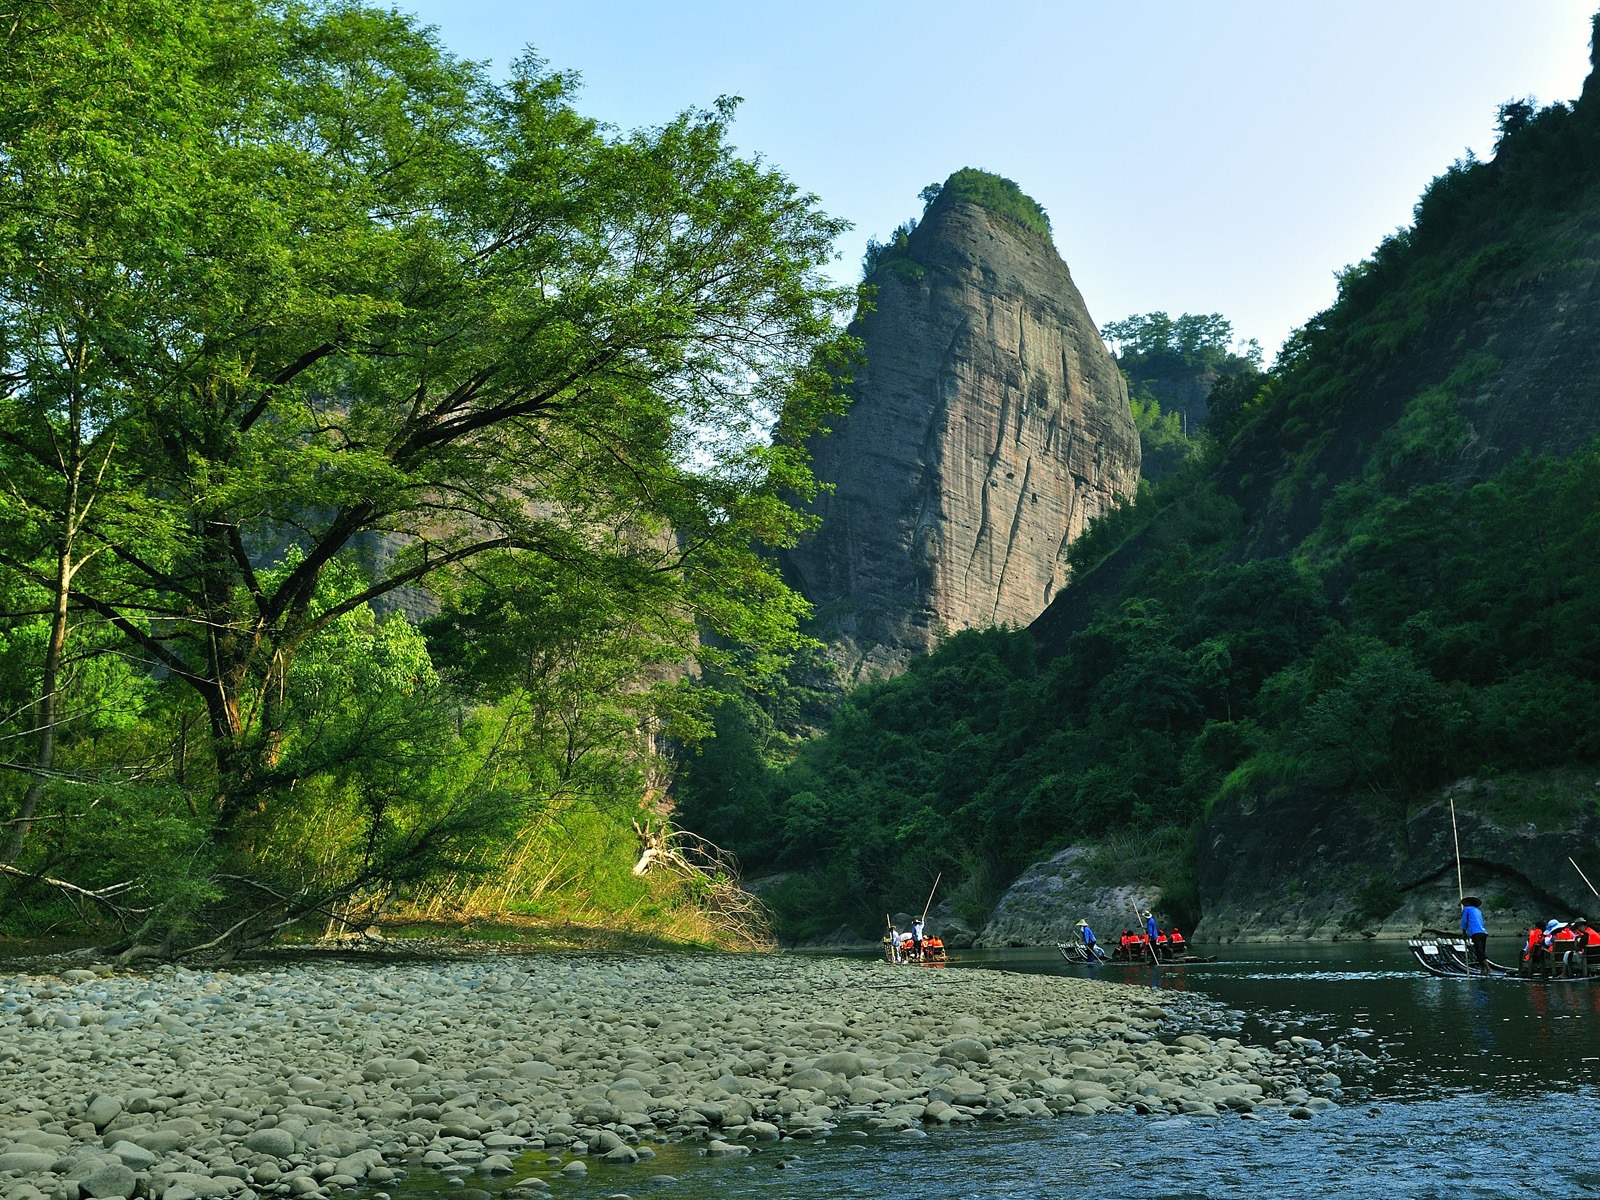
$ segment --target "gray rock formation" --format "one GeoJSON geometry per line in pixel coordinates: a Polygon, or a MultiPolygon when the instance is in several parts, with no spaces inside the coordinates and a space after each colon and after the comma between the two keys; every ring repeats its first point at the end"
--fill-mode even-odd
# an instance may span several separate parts
{"type": "Polygon", "coordinates": [[[850,412],[814,447],[816,474],[835,488],[815,503],[821,529],[789,555],[798,588],[816,607],[817,633],[840,648],[848,676],[896,672],[945,632],[1002,623],[1025,625],[1041,613],[1066,580],[1065,548],[1087,523],[1137,486],[1140,451],[1124,384],[1062,259],[1047,238],[973,202],[936,201],[903,250],[873,274],[877,307],[854,326],[867,348],[850,412]]]}
{"type": "Polygon", "coordinates": [[[1459,916],[1454,837],[1459,833],[1462,861],[1462,887],[1483,899],[1495,955],[1503,949],[1502,939],[1519,937],[1533,921],[1593,914],[1600,906],[1568,859],[1571,855],[1600,883],[1600,817],[1591,805],[1575,805],[1558,820],[1547,801],[1538,823],[1528,821],[1529,807],[1516,791],[1545,788],[1573,792],[1572,780],[1509,780],[1496,783],[1465,779],[1428,805],[1403,814],[1353,802],[1350,797],[1302,790],[1269,800],[1232,798],[1217,806],[1202,835],[1198,867],[1203,919],[1195,934],[1207,941],[1414,937],[1422,927],[1456,929],[1459,916]],[[1456,830],[1452,829],[1450,799],[1456,806],[1456,830]]]}
{"type": "Polygon", "coordinates": [[[1137,914],[1151,908],[1165,929],[1170,923],[1160,906],[1161,892],[1152,886],[1136,884],[1112,886],[1087,878],[1084,860],[1091,852],[1088,847],[1072,846],[1029,868],[1013,883],[995,907],[976,944],[991,947],[1048,945],[1077,939],[1076,922],[1086,919],[1102,943],[1113,946],[1122,929],[1135,927],[1137,914]]]}

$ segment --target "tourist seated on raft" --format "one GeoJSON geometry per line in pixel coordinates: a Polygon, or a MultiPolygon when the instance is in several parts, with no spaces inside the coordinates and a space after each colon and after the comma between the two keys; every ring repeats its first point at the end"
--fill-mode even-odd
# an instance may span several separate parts
{"type": "Polygon", "coordinates": [[[1536,925],[1529,930],[1522,955],[1522,962],[1526,973],[1535,973],[1543,969],[1547,961],[1548,954],[1544,945],[1544,928],[1536,925]]]}
{"type": "Polygon", "coordinates": [[[1588,955],[1589,937],[1592,931],[1586,918],[1579,917],[1573,922],[1567,931],[1569,935],[1565,950],[1562,954],[1562,972],[1565,977],[1588,976],[1588,955]]]}
{"type": "Polygon", "coordinates": [[[1547,924],[1544,937],[1544,945],[1554,960],[1558,960],[1574,939],[1570,926],[1567,922],[1552,920],[1547,924]]]}
{"type": "Polygon", "coordinates": [[[1170,931],[1169,938],[1171,945],[1175,948],[1183,948],[1186,943],[1178,927],[1174,926],[1170,931]]]}

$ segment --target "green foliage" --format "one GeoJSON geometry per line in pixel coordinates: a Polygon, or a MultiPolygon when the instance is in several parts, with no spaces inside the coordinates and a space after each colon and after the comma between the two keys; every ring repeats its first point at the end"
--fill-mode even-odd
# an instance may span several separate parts
{"type": "Polygon", "coordinates": [[[868,239],[862,265],[862,281],[869,280],[881,267],[899,263],[902,270],[915,271],[917,279],[921,277],[923,268],[908,259],[910,235],[916,230],[917,222],[913,217],[897,227],[887,242],[881,242],[874,238],[868,239]]]}
{"type": "Polygon", "coordinates": [[[1267,397],[1272,377],[1252,368],[1219,377],[1210,390],[1207,400],[1208,417],[1206,430],[1218,443],[1225,444],[1231,442],[1264,404],[1270,402],[1267,397]]]}
{"type": "Polygon", "coordinates": [[[1341,920],[1341,927],[1348,932],[1359,932],[1369,928],[1393,914],[1403,904],[1403,896],[1396,884],[1386,877],[1373,877],[1361,884],[1355,891],[1353,909],[1341,920]]]}
{"type": "MultiPolygon", "coordinates": [[[[1195,825],[1222,797],[1265,802],[1291,789],[1324,789],[1397,814],[1449,781],[1477,773],[1547,779],[1574,762],[1592,765],[1571,784],[1503,789],[1507,819],[1562,822],[1593,798],[1585,790],[1600,755],[1600,558],[1600,444],[1568,461],[1526,459],[1470,490],[1432,484],[1347,516],[1343,553],[1333,558],[1228,562],[1224,553],[1240,534],[1237,510],[1196,488],[1141,516],[1146,496],[1096,529],[1140,521],[1141,552],[1120,606],[1103,611],[1046,661],[1026,633],[1002,630],[957,634],[898,679],[864,687],[842,701],[824,738],[805,747],[792,764],[765,764],[744,778],[748,797],[759,797],[760,827],[730,843],[762,866],[798,872],[774,900],[787,931],[831,930],[846,920],[868,933],[884,909],[912,906],[930,874],[942,869],[956,894],[989,903],[1017,870],[1059,845],[1089,840],[1106,871],[1160,879],[1175,913],[1191,921],[1198,905],[1189,839],[1195,825]]],[[[1369,924],[1389,894],[1373,892],[1355,919],[1369,924]]]]}
{"type": "Polygon", "coordinates": [[[1100,331],[1125,369],[1146,368],[1161,364],[1177,365],[1190,370],[1219,369],[1232,360],[1259,370],[1262,357],[1261,346],[1253,339],[1243,344],[1242,354],[1233,351],[1233,326],[1222,314],[1182,314],[1175,319],[1159,311],[1147,314],[1136,314],[1122,320],[1107,323],[1100,331]]]}
{"type": "MultiPolygon", "coordinates": [[[[1133,827],[1157,833],[1159,871],[1187,920],[1195,914],[1192,869],[1178,852],[1213,786],[1253,745],[1248,717],[1262,683],[1322,635],[1320,598],[1285,563],[1175,571],[1159,599],[1130,604],[1095,621],[1054,660],[1042,662],[1028,633],[1006,629],[956,634],[900,678],[863,687],[840,703],[824,739],[807,745],[793,762],[744,779],[747,796],[761,796],[771,816],[731,843],[748,862],[840,883],[831,893],[805,892],[808,904],[823,903],[821,915],[791,906],[800,884],[768,895],[788,932],[849,921],[868,933],[884,911],[912,906],[940,870],[963,897],[991,904],[995,894],[973,895],[971,881],[1000,887],[1043,850],[1133,827]]],[[[1188,542],[1171,548],[1174,563],[1189,554],[1188,542]]]]}
{"type": "MultiPolygon", "coordinates": [[[[1350,422],[1352,404],[1366,392],[1355,383],[1371,381],[1444,327],[1461,324],[1516,295],[1521,286],[1567,260],[1556,232],[1591,198],[1600,179],[1600,110],[1593,102],[1592,94],[1578,105],[1557,104],[1535,111],[1529,101],[1512,101],[1500,109],[1500,134],[1493,163],[1478,161],[1470,152],[1433,180],[1415,206],[1413,225],[1386,238],[1369,258],[1339,273],[1338,300],[1287,338],[1275,364],[1272,402],[1256,405],[1256,443],[1282,455],[1326,443],[1326,434],[1350,422]]],[[[1458,379],[1445,387],[1459,401],[1467,390],[1458,379]]]]}
{"type": "MultiPolygon", "coordinates": [[[[926,879],[940,869],[964,905],[979,909],[1024,865],[1066,842],[1097,842],[1107,873],[1160,873],[1157,853],[1121,853],[1123,843],[1184,848],[1202,816],[1221,801],[1248,803],[1265,821],[1279,796],[1319,790],[1395,818],[1451,781],[1476,778],[1474,802],[1516,821],[1562,825],[1593,808],[1592,774],[1600,762],[1600,542],[1600,445],[1563,460],[1495,458],[1483,402],[1501,386],[1492,321],[1553,271],[1586,288],[1573,240],[1590,227],[1600,178],[1600,74],[1577,105],[1506,104],[1493,164],[1466,156],[1433,182],[1416,205],[1414,224],[1338,275],[1338,301],[1289,337],[1270,373],[1248,352],[1210,387],[1211,437],[1179,470],[1096,520],[1068,551],[1075,584],[1090,582],[1099,606],[1043,655],[1031,637],[1006,629],[958,634],[898,679],[862,688],[841,703],[826,734],[787,765],[767,763],[750,780],[768,819],[759,853],[790,873],[775,901],[790,931],[824,932],[846,919],[868,933],[888,908],[917,906],[926,879]]],[[[1194,371],[1222,365],[1231,331],[1220,318],[1155,314],[1108,325],[1105,336],[1119,342],[1145,430],[1159,432],[1166,400],[1133,368],[1194,371]]],[[[1359,878],[1348,928],[1365,928],[1399,904],[1392,881],[1359,878]]],[[[1170,851],[1172,896],[1194,903],[1192,849],[1170,851]]],[[[926,190],[930,206],[954,194],[950,183],[926,190]]]]}
{"type": "Polygon", "coordinates": [[[1141,442],[1141,476],[1148,480],[1158,479],[1174,473],[1199,451],[1198,442],[1185,434],[1181,415],[1177,412],[1163,412],[1159,399],[1146,387],[1130,391],[1131,412],[1141,442]]]}
{"type": "MultiPolygon", "coordinates": [[[[972,168],[964,168],[953,173],[945,183],[930,185],[919,194],[924,203],[923,221],[941,206],[961,201],[977,204],[1022,228],[1050,240],[1050,224],[1044,209],[1029,197],[1011,180],[972,168]]],[[[906,283],[916,284],[926,276],[926,268],[911,256],[912,238],[920,222],[912,217],[896,228],[885,242],[869,237],[862,262],[862,281],[869,281],[882,270],[891,273],[906,283]]]]}
{"type": "Polygon", "coordinates": [[[1051,236],[1051,225],[1044,208],[1024,193],[1013,180],[985,171],[968,167],[956,171],[941,185],[931,185],[923,190],[920,197],[925,201],[924,219],[943,206],[962,201],[973,203],[1049,241],[1051,236]]]}
{"type": "Polygon", "coordinates": [[[252,937],[352,896],[417,896],[496,864],[504,848],[586,803],[614,830],[660,790],[660,762],[641,727],[692,740],[706,727],[705,706],[672,680],[691,659],[744,683],[772,676],[802,647],[799,600],[769,557],[809,525],[793,502],[815,494],[806,443],[841,407],[853,349],[836,324],[854,297],[819,274],[842,227],[781,174],[728,145],[731,101],[629,134],[605,129],[574,108],[575,79],[526,56],[497,84],[402,13],[344,3],[215,5],[192,0],[94,0],[85,6],[19,11],[0,57],[0,564],[0,653],[11,661],[2,821],[88,833],[93,822],[67,818],[74,787],[138,781],[182,827],[151,832],[160,845],[192,846],[198,890],[181,897],[149,867],[32,832],[13,850],[28,871],[117,861],[160,897],[136,937],[167,949],[196,939],[198,923],[252,937]],[[374,611],[421,586],[443,607],[426,634],[374,611]]]}

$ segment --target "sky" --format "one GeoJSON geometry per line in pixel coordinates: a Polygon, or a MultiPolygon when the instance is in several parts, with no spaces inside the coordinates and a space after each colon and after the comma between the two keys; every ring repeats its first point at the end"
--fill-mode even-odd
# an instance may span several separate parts
{"type": "Polygon", "coordinates": [[[1335,272],[1367,256],[1383,237],[1405,223],[1427,182],[1468,151],[1491,156],[1499,104],[1532,95],[1542,104],[1576,98],[1588,70],[1590,24],[1600,0],[1039,0],[807,1],[803,3],[699,0],[395,0],[437,30],[443,46],[461,57],[489,62],[497,76],[528,46],[553,67],[581,74],[580,110],[623,130],[652,126],[729,94],[743,98],[731,139],[817,196],[824,211],[852,222],[829,274],[855,283],[865,243],[921,212],[920,189],[967,165],[1008,176],[1047,209],[1061,253],[1099,324],[1140,312],[1219,312],[1271,354],[1289,332],[1335,299],[1335,272]]]}

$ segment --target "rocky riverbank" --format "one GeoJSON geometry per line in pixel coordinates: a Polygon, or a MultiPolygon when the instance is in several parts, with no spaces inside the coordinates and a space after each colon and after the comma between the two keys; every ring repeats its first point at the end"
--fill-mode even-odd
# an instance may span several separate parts
{"type": "Polygon", "coordinates": [[[402,963],[315,962],[226,971],[170,969],[114,977],[91,970],[0,977],[0,1196],[6,1200],[311,1198],[362,1185],[381,1187],[418,1164],[449,1174],[516,1175],[524,1149],[559,1152],[565,1174],[638,1165],[664,1139],[701,1139],[710,1155],[745,1155],[764,1142],[820,1137],[844,1119],[886,1132],[965,1121],[1131,1112],[1312,1116],[1341,1085],[1314,1043],[1282,1043],[1270,1050],[1188,1032],[1224,1015],[1206,1000],[1072,978],[970,970],[920,971],[874,963],[788,957],[634,958],[552,955],[402,963]]]}

